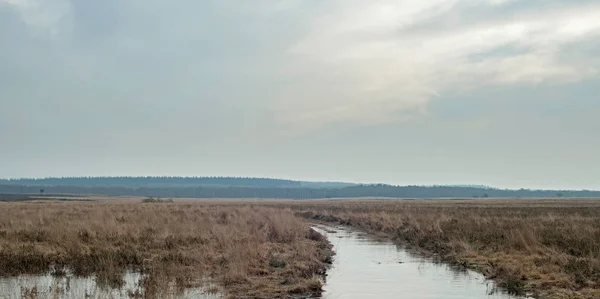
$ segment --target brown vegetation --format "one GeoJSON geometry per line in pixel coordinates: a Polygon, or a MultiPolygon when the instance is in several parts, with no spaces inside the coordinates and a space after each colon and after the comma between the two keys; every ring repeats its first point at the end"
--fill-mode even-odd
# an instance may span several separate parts
{"type": "Polygon", "coordinates": [[[140,271],[145,274],[143,294],[135,293],[146,298],[159,297],[163,289],[174,282],[182,288],[198,285],[207,277],[222,288],[228,297],[261,298],[281,297],[288,294],[313,294],[321,292],[321,279],[331,255],[330,246],[324,238],[310,230],[306,223],[295,217],[289,209],[232,205],[222,206],[211,204],[162,204],[34,203],[0,203],[0,276],[47,273],[52,268],[55,275],[63,275],[66,270],[82,276],[95,275],[106,284],[117,286],[122,283],[122,273],[126,270],[140,271]]]}
{"type": "Polygon", "coordinates": [[[513,294],[532,293],[541,298],[600,298],[600,200],[516,200],[466,200],[364,201],[314,201],[307,203],[290,205],[299,214],[310,219],[348,225],[394,239],[403,244],[409,244],[425,252],[436,255],[441,259],[477,270],[497,281],[500,285],[513,294]]]}
{"type": "Polygon", "coordinates": [[[542,298],[600,298],[600,200],[553,199],[545,200],[324,200],[298,201],[264,200],[177,200],[173,203],[141,203],[141,198],[129,200],[102,200],[95,203],[73,202],[0,203],[0,209],[5,216],[0,219],[0,275],[14,275],[26,273],[43,273],[52,268],[56,276],[68,269],[78,275],[96,274],[108,285],[120,285],[122,272],[127,269],[140,271],[148,275],[144,282],[144,297],[159,297],[166,284],[175,282],[181,288],[199,285],[207,276],[231,297],[273,298],[297,294],[320,293],[322,277],[332,253],[328,244],[321,236],[312,232],[305,223],[294,216],[293,212],[308,219],[352,226],[412,246],[446,261],[474,269],[497,281],[504,288],[514,294],[533,293],[542,298]]]}

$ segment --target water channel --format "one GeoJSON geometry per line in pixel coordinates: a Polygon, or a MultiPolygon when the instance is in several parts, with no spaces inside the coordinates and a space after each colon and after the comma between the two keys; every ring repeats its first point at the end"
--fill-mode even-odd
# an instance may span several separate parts
{"type": "Polygon", "coordinates": [[[492,282],[485,279],[482,275],[469,270],[460,270],[454,269],[446,264],[435,262],[431,259],[423,257],[402,247],[389,242],[373,239],[365,234],[340,227],[315,226],[312,229],[326,236],[333,246],[336,253],[333,266],[328,272],[324,288],[323,299],[347,299],[370,298],[386,299],[391,298],[464,299],[513,299],[518,297],[510,296],[497,289],[492,282]]]}

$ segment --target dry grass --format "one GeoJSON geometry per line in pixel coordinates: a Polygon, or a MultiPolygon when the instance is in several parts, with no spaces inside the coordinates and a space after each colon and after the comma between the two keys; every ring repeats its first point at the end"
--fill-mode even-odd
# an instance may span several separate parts
{"type": "Polygon", "coordinates": [[[477,270],[496,280],[504,288],[514,294],[532,292],[541,298],[600,298],[600,200],[515,200],[471,200],[359,201],[315,201],[289,205],[301,215],[314,220],[345,224],[394,239],[402,243],[411,245],[445,260],[477,270]]]}
{"type": "Polygon", "coordinates": [[[2,276],[45,273],[51,269],[59,276],[67,269],[80,276],[95,275],[108,285],[117,286],[122,283],[122,273],[126,270],[135,270],[149,275],[144,281],[144,294],[138,294],[146,298],[159,297],[162,289],[174,282],[181,288],[196,286],[204,277],[209,277],[231,297],[258,298],[282,297],[287,294],[304,294],[319,293],[321,289],[320,275],[324,273],[331,254],[330,246],[323,237],[311,231],[307,225],[286,209],[234,205],[150,203],[146,204],[52,203],[0,203],[0,272],[2,276]]]}
{"type": "Polygon", "coordinates": [[[0,275],[46,272],[53,266],[63,266],[80,275],[97,274],[106,284],[119,285],[121,274],[127,268],[150,274],[144,282],[147,297],[158,296],[166,283],[174,282],[181,287],[196,286],[201,277],[210,277],[232,297],[276,298],[294,294],[318,293],[321,288],[321,277],[331,253],[327,242],[310,231],[304,222],[294,217],[293,212],[313,220],[339,223],[355,227],[411,245],[444,260],[480,271],[513,293],[534,292],[543,298],[600,298],[600,200],[553,199],[539,200],[324,200],[298,201],[257,200],[175,200],[176,203],[139,203],[142,198],[102,201],[94,203],[76,202],[1,203],[0,208],[3,216],[0,220],[0,275]]]}

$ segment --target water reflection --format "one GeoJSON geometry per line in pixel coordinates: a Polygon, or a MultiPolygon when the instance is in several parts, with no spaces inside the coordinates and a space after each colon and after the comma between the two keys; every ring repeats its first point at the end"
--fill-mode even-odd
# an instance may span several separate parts
{"type": "MultiPolygon", "coordinates": [[[[128,272],[124,274],[124,285],[118,289],[105,287],[97,283],[96,278],[92,277],[76,277],[71,275],[67,275],[63,277],[56,277],[49,274],[45,275],[23,275],[15,277],[0,278],[0,299],[37,298],[63,298],[67,299],[92,298],[143,298],[144,291],[141,285],[142,279],[145,277],[139,273],[133,272],[128,272]]],[[[218,293],[211,292],[212,288],[210,285],[198,288],[191,288],[179,291],[174,287],[168,290],[164,290],[164,294],[159,295],[160,298],[196,298],[215,299],[220,297],[218,293]]]]}
{"type": "Polygon", "coordinates": [[[493,283],[487,280],[481,275],[469,270],[458,271],[444,264],[434,262],[430,259],[424,258],[412,253],[389,242],[380,242],[372,240],[368,236],[342,228],[333,228],[321,226],[316,226],[312,228],[325,235],[333,245],[336,253],[332,269],[329,270],[323,296],[324,299],[389,298],[467,299],[472,298],[501,299],[517,298],[503,293],[496,290],[493,283]]]}

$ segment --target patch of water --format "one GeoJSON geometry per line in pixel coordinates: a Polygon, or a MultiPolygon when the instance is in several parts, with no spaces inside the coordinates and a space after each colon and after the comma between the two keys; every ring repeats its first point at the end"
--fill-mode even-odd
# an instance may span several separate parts
{"type": "MultiPolygon", "coordinates": [[[[53,298],[76,299],[85,298],[110,298],[114,299],[121,298],[133,298],[132,294],[139,293],[144,293],[140,283],[144,276],[136,272],[126,272],[123,277],[124,281],[124,285],[118,289],[105,287],[98,284],[95,277],[77,277],[69,274],[62,277],[55,277],[50,274],[42,275],[23,275],[15,277],[6,277],[0,278],[0,299],[40,298],[38,299],[53,298]]],[[[169,290],[165,290],[166,294],[162,298],[186,299],[190,298],[213,299],[220,298],[220,294],[210,292],[212,285],[208,284],[203,287],[185,289],[181,292],[169,290]]]]}
{"type": "Polygon", "coordinates": [[[333,266],[328,272],[322,299],[389,298],[467,299],[483,298],[488,299],[514,299],[519,297],[510,296],[497,290],[493,282],[485,279],[483,275],[469,270],[459,271],[445,264],[435,262],[431,259],[425,258],[410,252],[388,241],[376,241],[361,233],[344,228],[334,228],[314,225],[313,229],[327,237],[332,244],[336,253],[333,266]]]}

